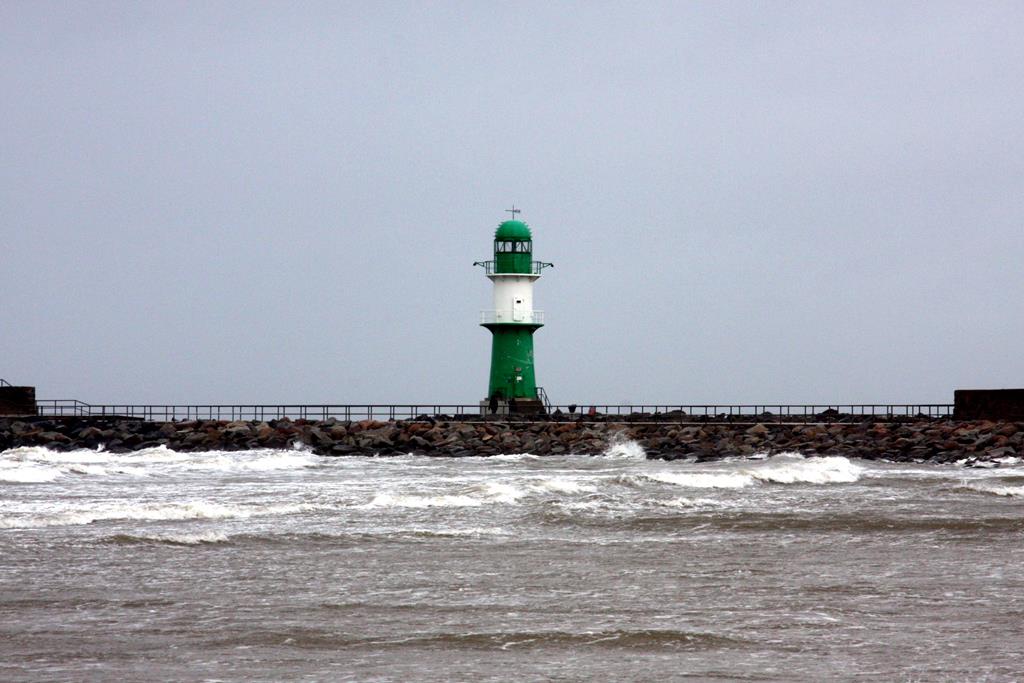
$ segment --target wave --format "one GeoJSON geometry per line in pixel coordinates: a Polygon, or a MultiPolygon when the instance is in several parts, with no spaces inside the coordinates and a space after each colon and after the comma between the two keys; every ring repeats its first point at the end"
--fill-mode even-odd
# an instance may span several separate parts
{"type": "Polygon", "coordinates": [[[211,451],[191,453],[181,453],[161,445],[133,452],[117,454],[99,450],[80,449],[66,452],[52,451],[44,447],[23,447],[0,452],[0,482],[17,483],[48,483],[69,475],[98,477],[122,475],[145,477],[174,473],[207,472],[239,473],[296,470],[321,466],[322,458],[308,451],[298,450],[259,449],[247,451],[211,451]]]}
{"type": "Polygon", "coordinates": [[[780,454],[763,461],[763,465],[746,470],[752,477],[766,482],[786,484],[801,483],[821,484],[838,483],[852,483],[858,481],[864,469],[842,456],[807,457],[797,454],[780,454]]]}
{"type": "Polygon", "coordinates": [[[761,483],[784,484],[823,484],[852,483],[858,481],[865,469],[840,456],[816,457],[806,457],[796,454],[781,454],[753,463],[747,460],[736,461],[736,467],[731,469],[717,468],[712,470],[694,469],[672,469],[621,475],[615,481],[630,486],[641,486],[648,481],[690,488],[713,489],[736,489],[745,488],[761,483]]]}
{"type": "Polygon", "coordinates": [[[125,453],[113,453],[105,451],[102,447],[95,449],[79,449],[67,451],[55,451],[43,446],[32,446],[20,447],[0,452],[0,460],[11,462],[43,462],[57,465],[72,464],[109,464],[141,462],[151,463],[164,462],[182,462],[198,454],[177,452],[162,445],[125,453]]]}
{"type": "Polygon", "coordinates": [[[681,508],[685,509],[696,508],[705,508],[712,507],[716,508],[727,507],[731,506],[723,501],[709,498],[695,498],[677,497],[677,498],[653,501],[656,505],[669,508],[681,508]]]}
{"type": "Polygon", "coordinates": [[[1019,516],[984,516],[970,517],[950,515],[910,514],[896,512],[882,514],[867,512],[824,513],[820,510],[808,510],[800,512],[764,512],[748,515],[716,516],[708,520],[713,528],[731,531],[751,531],[769,533],[796,532],[845,533],[851,534],[870,533],[901,535],[911,533],[929,533],[933,532],[953,534],[1002,533],[1018,535],[1024,531],[1024,520],[1019,516]]]}
{"type": "Polygon", "coordinates": [[[751,475],[739,472],[655,472],[638,475],[642,478],[657,482],[693,488],[742,488],[753,485],[755,481],[751,475]]]}
{"type": "Polygon", "coordinates": [[[569,477],[555,477],[538,479],[531,482],[530,488],[536,491],[541,492],[568,494],[572,494],[588,492],[592,492],[596,490],[594,486],[584,484],[573,478],[569,477]]]}
{"type": "Polygon", "coordinates": [[[420,495],[398,495],[385,493],[376,495],[372,500],[363,507],[367,508],[382,507],[400,507],[417,508],[440,507],[461,507],[480,506],[484,504],[484,500],[465,495],[440,495],[436,496],[420,495]]]}
{"type": "Polygon", "coordinates": [[[48,451],[40,457],[54,463],[77,462],[90,462],[100,464],[142,464],[158,463],[162,464],[186,462],[198,454],[193,454],[175,451],[164,445],[160,445],[130,452],[118,454],[111,453],[101,450],[79,450],[60,453],[48,451]]]}
{"type": "Polygon", "coordinates": [[[593,498],[588,500],[566,501],[559,501],[555,503],[558,509],[574,511],[586,511],[606,509],[612,506],[612,502],[601,499],[593,498]]]}
{"type": "Polygon", "coordinates": [[[366,508],[395,507],[418,508],[447,507],[477,507],[492,503],[507,504],[514,504],[526,495],[525,491],[517,487],[499,482],[484,482],[467,487],[456,494],[410,494],[378,493],[368,504],[357,507],[366,508]]]}
{"type": "Polygon", "coordinates": [[[15,483],[42,483],[51,482],[62,476],[62,471],[60,468],[35,465],[26,465],[18,467],[14,467],[10,466],[6,463],[0,463],[0,482],[15,483]]]}
{"type": "Polygon", "coordinates": [[[521,453],[517,454],[499,454],[488,456],[479,456],[490,461],[500,461],[517,462],[525,460],[535,460],[540,459],[541,456],[527,453],[521,453]]]}
{"type": "Polygon", "coordinates": [[[1000,485],[994,482],[978,483],[968,483],[964,482],[960,488],[976,492],[1005,497],[1024,497],[1024,485],[1019,485],[1015,486],[1009,485],[1000,485]]]}
{"type": "Polygon", "coordinates": [[[240,456],[239,452],[208,452],[211,457],[198,459],[184,463],[182,469],[195,471],[250,472],[260,472],[299,469],[320,466],[320,457],[310,452],[299,451],[262,450],[262,451],[248,451],[257,457],[240,456]]]}
{"type": "MultiPolygon", "coordinates": [[[[276,629],[270,628],[247,632],[242,636],[231,634],[223,638],[211,640],[210,644],[219,647],[246,646],[250,647],[279,646],[282,642],[293,648],[332,651],[355,648],[419,650],[423,648],[493,650],[564,648],[568,652],[575,652],[579,649],[616,649],[646,652],[654,648],[666,651],[699,651],[748,647],[751,641],[707,632],[664,629],[621,629],[578,632],[538,630],[477,632],[445,632],[425,633],[396,638],[383,638],[379,636],[351,635],[313,628],[276,629]]],[[[323,603],[320,608],[330,610],[361,609],[364,603],[323,603]]],[[[399,610],[402,605],[390,607],[399,610]]]]}
{"type": "Polygon", "coordinates": [[[468,528],[428,529],[424,528],[404,529],[389,533],[380,534],[390,537],[395,536],[409,536],[431,538],[449,538],[495,536],[503,537],[512,535],[501,527],[474,527],[468,528]]]}
{"type": "Polygon", "coordinates": [[[612,439],[609,445],[601,455],[602,457],[632,460],[646,460],[646,452],[643,447],[637,441],[629,439],[620,434],[616,434],[612,439]]]}
{"type": "Polygon", "coordinates": [[[433,539],[474,538],[478,539],[487,538],[509,537],[513,534],[502,527],[403,527],[381,528],[332,532],[315,531],[309,532],[250,531],[228,534],[217,531],[187,533],[183,532],[144,532],[118,533],[98,539],[97,543],[119,545],[146,545],[199,546],[228,544],[243,546],[248,545],[307,546],[311,544],[328,544],[333,547],[354,546],[364,547],[368,544],[386,542],[418,541],[433,539]]]}
{"type": "Polygon", "coordinates": [[[116,504],[41,514],[0,516],[0,528],[29,528],[83,525],[103,521],[124,520],[147,521],[174,521],[204,519],[246,519],[259,516],[291,514],[330,508],[323,505],[311,504],[235,505],[227,505],[202,501],[191,501],[178,503],[116,504]]]}
{"type": "Polygon", "coordinates": [[[125,545],[146,544],[162,544],[176,546],[189,546],[219,544],[229,542],[229,538],[226,534],[215,532],[187,534],[143,534],[139,535],[129,534],[119,534],[103,539],[108,543],[125,545]]]}

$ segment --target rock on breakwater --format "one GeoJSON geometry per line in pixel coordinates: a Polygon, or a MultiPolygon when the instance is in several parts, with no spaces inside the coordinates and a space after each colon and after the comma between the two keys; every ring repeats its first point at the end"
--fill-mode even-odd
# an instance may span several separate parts
{"type": "Polygon", "coordinates": [[[528,422],[480,421],[309,421],[305,420],[235,421],[202,420],[159,422],[112,418],[1,418],[0,423],[0,450],[28,446],[41,446],[63,451],[84,448],[102,448],[117,453],[162,446],[181,452],[197,451],[305,447],[322,456],[415,454],[455,457],[524,453],[543,455],[604,453],[613,443],[631,440],[643,447],[648,458],[713,460],[721,457],[794,452],[806,455],[840,455],[853,458],[946,463],[1010,463],[1024,455],[1024,422],[958,421],[874,422],[820,424],[734,423],[655,423],[574,421],[528,422]]]}

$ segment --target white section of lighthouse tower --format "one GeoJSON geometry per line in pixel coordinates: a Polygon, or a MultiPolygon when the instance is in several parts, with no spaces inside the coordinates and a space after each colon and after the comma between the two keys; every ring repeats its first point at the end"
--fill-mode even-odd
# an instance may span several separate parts
{"type": "Polygon", "coordinates": [[[493,283],[493,317],[483,322],[498,322],[543,323],[543,312],[533,310],[533,292],[534,282],[541,276],[532,274],[488,274],[489,278],[493,283]]]}

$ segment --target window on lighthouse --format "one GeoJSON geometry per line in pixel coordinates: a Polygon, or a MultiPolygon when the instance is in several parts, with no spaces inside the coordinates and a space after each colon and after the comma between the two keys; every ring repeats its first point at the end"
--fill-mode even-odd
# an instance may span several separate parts
{"type": "Polygon", "coordinates": [[[525,319],[525,313],[523,305],[523,299],[515,296],[513,304],[513,321],[519,322],[525,319]]]}
{"type": "Polygon", "coordinates": [[[496,251],[499,253],[528,253],[532,251],[532,242],[501,241],[496,243],[496,251]]]}

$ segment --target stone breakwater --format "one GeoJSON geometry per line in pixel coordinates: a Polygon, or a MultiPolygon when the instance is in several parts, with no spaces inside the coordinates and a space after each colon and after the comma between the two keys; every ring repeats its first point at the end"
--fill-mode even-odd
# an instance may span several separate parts
{"type": "Polygon", "coordinates": [[[1024,455],[1024,423],[935,421],[788,424],[768,423],[645,423],[578,420],[533,422],[485,421],[313,421],[284,419],[267,421],[201,421],[157,422],[112,418],[0,418],[0,450],[28,446],[41,446],[62,451],[84,448],[123,452],[163,446],[180,452],[304,447],[327,456],[420,454],[430,456],[459,457],[522,453],[541,455],[604,453],[611,446],[631,440],[641,445],[649,458],[711,460],[727,456],[796,452],[806,455],[839,455],[854,458],[915,462],[1007,464],[1024,455]]]}

